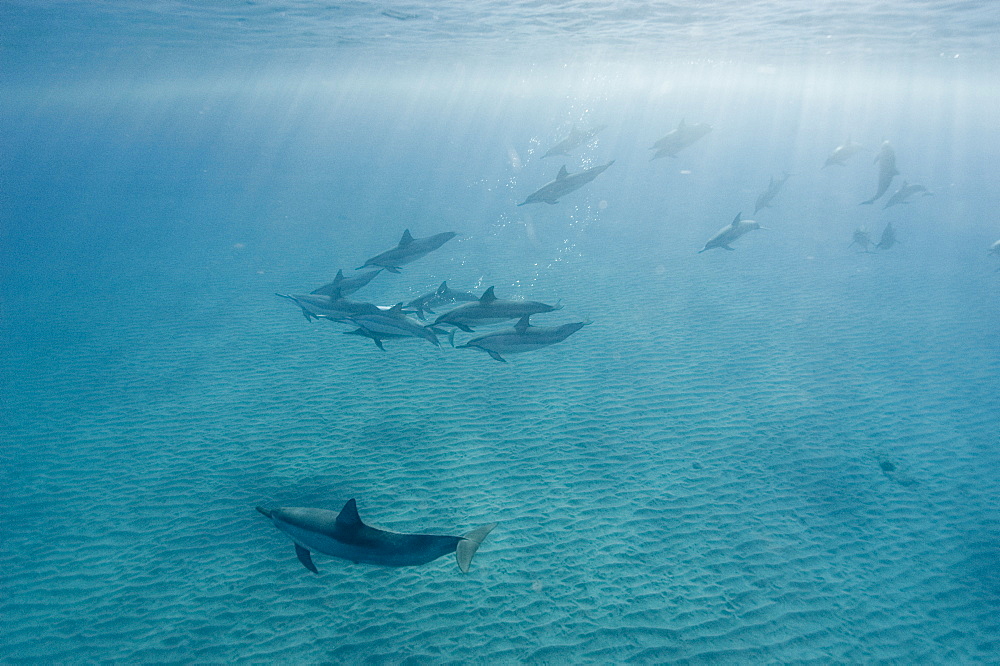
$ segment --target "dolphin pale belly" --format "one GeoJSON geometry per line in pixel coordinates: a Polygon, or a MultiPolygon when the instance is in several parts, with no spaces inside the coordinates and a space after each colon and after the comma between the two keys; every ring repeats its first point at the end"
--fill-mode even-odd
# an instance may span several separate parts
{"type": "Polygon", "coordinates": [[[329,510],[310,508],[282,508],[268,509],[257,507],[258,511],[270,519],[277,529],[283,532],[294,542],[298,559],[310,571],[318,573],[310,554],[315,552],[355,562],[387,566],[414,566],[428,563],[444,555],[455,552],[459,566],[463,573],[467,573],[473,557],[486,536],[496,527],[497,523],[485,525],[462,536],[446,536],[396,533],[375,528],[363,523],[358,514],[355,499],[350,499],[339,514],[329,510]]]}
{"type": "Polygon", "coordinates": [[[843,166],[847,160],[863,148],[860,144],[854,143],[849,137],[845,143],[837,147],[828,157],[822,168],[833,165],[838,165],[843,166]]]}

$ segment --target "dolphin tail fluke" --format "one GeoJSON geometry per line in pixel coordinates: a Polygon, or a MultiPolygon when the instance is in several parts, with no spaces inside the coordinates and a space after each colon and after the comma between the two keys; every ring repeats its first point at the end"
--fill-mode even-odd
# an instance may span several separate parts
{"type": "Polygon", "coordinates": [[[499,523],[492,523],[478,528],[466,534],[458,544],[456,550],[456,555],[459,567],[463,573],[468,573],[469,568],[474,555],[486,537],[499,523]]]}
{"type": "Polygon", "coordinates": [[[310,551],[297,544],[295,544],[296,555],[300,562],[309,570],[314,573],[319,574],[318,570],[312,561],[310,551]]]}

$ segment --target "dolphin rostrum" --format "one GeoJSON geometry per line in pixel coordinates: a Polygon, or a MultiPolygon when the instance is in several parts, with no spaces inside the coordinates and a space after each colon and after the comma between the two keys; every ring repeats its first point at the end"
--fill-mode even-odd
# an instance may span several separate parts
{"type": "Polygon", "coordinates": [[[849,136],[847,140],[844,144],[837,147],[830,155],[827,159],[822,168],[833,165],[838,165],[843,166],[847,160],[859,151],[863,149],[863,145],[854,143],[849,136]]]}
{"type": "Polygon", "coordinates": [[[656,151],[650,161],[667,156],[675,158],[680,150],[690,145],[713,130],[709,124],[699,123],[688,125],[682,119],[677,127],[655,143],[649,148],[656,151]]]}
{"type": "Polygon", "coordinates": [[[337,272],[335,279],[331,282],[322,286],[311,292],[313,295],[326,295],[334,298],[345,297],[357,291],[366,285],[380,273],[382,269],[367,272],[359,276],[350,278],[345,278],[342,269],[337,272]]]}
{"type": "Polygon", "coordinates": [[[551,312],[562,307],[558,305],[550,305],[539,302],[502,299],[498,299],[494,293],[494,287],[490,286],[476,302],[466,303],[438,316],[433,325],[450,325],[467,332],[473,332],[472,326],[493,324],[520,318],[526,315],[551,312]]]}
{"type": "Polygon", "coordinates": [[[701,253],[714,248],[721,248],[732,251],[735,248],[729,247],[731,243],[747,233],[754,230],[761,229],[767,229],[754,220],[741,220],[741,213],[738,213],[731,224],[721,229],[707,241],[705,245],[698,253],[701,253]]]}
{"type": "Polygon", "coordinates": [[[876,157],[875,162],[879,163],[878,186],[876,194],[868,200],[861,202],[860,206],[871,204],[885,194],[889,187],[894,177],[899,174],[896,165],[896,159],[894,151],[888,141],[884,141],[881,146],[879,153],[876,157]]]}
{"type": "Polygon", "coordinates": [[[469,292],[465,292],[448,288],[447,281],[443,281],[436,290],[423,295],[413,300],[406,304],[406,309],[414,309],[419,319],[424,320],[424,312],[435,314],[432,308],[451,303],[478,301],[479,297],[469,292]]]}
{"type": "Polygon", "coordinates": [[[905,179],[903,185],[888,198],[882,209],[895,205],[909,203],[909,198],[917,194],[923,194],[923,196],[931,196],[933,193],[928,190],[925,186],[917,184],[910,184],[905,179]]]}
{"type": "Polygon", "coordinates": [[[400,273],[399,268],[403,265],[418,259],[439,248],[458,234],[454,232],[445,232],[422,238],[413,238],[408,228],[403,234],[396,248],[391,249],[367,260],[358,270],[370,266],[377,266],[394,273],[400,273]]]}
{"type": "Polygon", "coordinates": [[[457,348],[478,348],[484,350],[494,359],[502,362],[506,362],[501,353],[514,353],[532,351],[561,342],[590,322],[579,322],[550,327],[536,327],[531,325],[529,321],[530,315],[523,315],[513,328],[490,333],[473,338],[457,348]]]}
{"type": "Polygon", "coordinates": [[[894,246],[898,241],[895,230],[891,222],[889,222],[884,229],[879,242],[875,247],[878,249],[882,249],[887,250],[894,246]]]}
{"type": "Polygon", "coordinates": [[[582,131],[574,127],[566,138],[560,141],[549,149],[542,157],[542,159],[552,156],[568,156],[572,150],[589,141],[598,133],[606,127],[606,125],[600,125],[586,131],[582,131]]]}
{"type": "Polygon", "coordinates": [[[562,166],[555,180],[550,182],[528,196],[519,206],[535,203],[557,204],[560,197],[577,190],[593,180],[615,162],[612,160],[606,164],[593,167],[569,176],[565,165],[562,166]]]}
{"type": "Polygon", "coordinates": [[[784,184],[790,176],[789,172],[784,172],[782,176],[778,178],[770,177],[768,189],[757,198],[754,213],[756,214],[760,209],[772,207],[771,202],[774,198],[781,190],[784,184]]]}
{"type": "Polygon", "coordinates": [[[255,509],[270,519],[277,529],[285,533],[294,542],[297,558],[312,573],[319,573],[311,558],[311,553],[315,552],[355,562],[389,566],[411,566],[424,564],[455,551],[460,571],[467,573],[473,557],[484,539],[499,523],[487,524],[460,537],[397,533],[378,529],[365,524],[360,519],[354,499],[349,499],[339,514],[329,510],[312,508],[281,508],[267,509],[259,506],[255,509]]]}

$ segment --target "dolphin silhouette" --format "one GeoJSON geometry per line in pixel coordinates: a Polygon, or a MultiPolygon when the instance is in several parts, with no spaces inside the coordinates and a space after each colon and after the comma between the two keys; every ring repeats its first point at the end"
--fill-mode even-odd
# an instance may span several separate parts
{"type": "Polygon", "coordinates": [[[833,165],[838,165],[843,166],[847,160],[859,151],[863,149],[863,145],[854,143],[849,136],[847,140],[844,144],[839,146],[829,155],[822,168],[833,165]]]}
{"type": "Polygon", "coordinates": [[[652,145],[650,149],[656,151],[650,161],[664,157],[671,157],[675,158],[680,150],[692,144],[713,130],[709,124],[699,123],[687,125],[683,118],[676,128],[652,145]]]}
{"type": "Polygon", "coordinates": [[[754,215],[763,208],[768,208],[772,207],[771,202],[781,190],[784,184],[790,176],[789,172],[784,172],[782,176],[778,178],[771,176],[767,190],[757,198],[755,206],[754,215]]]}
{"type": "Polygon", "coordinates": [[[419,238],[414,238],[407,228],[403,234],[396,248],[389,250],[367,260],[358,270],[371,266],[377,266],[394,273],[400,273],[399,268],[403,265],[418,259],[439,248],[458,234],[454,232],[444,232],[429,237],[419,238]]]}
{"type": "Polygon", "coordinates": [[[438,316],[432,326],[449,325],[467,332],[473,332],[471,326],[493,324],[520,318],[526,315],[549,312],[560,309],[560,305],[550,305],[539,302],[502,299],[498,299],[494,293],[494,287],[490,286],[477,301],[463,304],[438,316]]]}
{"type": "Polygon", "coordinates": [[[319,573],[311,558],[311,553],[315,552],[355,562],[389,566],[411,566],[424,564],[455,551],[460,571],[467,573],[474,555],[485,538],[499,523],[492,523],[476,529],[460,537],[397,533],[378,529],[363,523],[358,513],[355,499],[349,499],[339,514],[328,510],[312,508],[281,508],[267,509],[259,506],[255,509],[270,519],[277,529],[283,532],[294,542],[297,558],[312,573],[319,573]]]}
{"type": "Polygon", "coordinates": [[[867,205],[872,204],[882,196],[883,196],[888,189],[894,177],[899,174],[896,165],[896,159],[894,151],[888,141],[884,141],[881,146],[879,154],[875,157],[875,162],[879,164],[878,187],[876,194],[871,198],[863,202],[859,205],[867,205]]]}
{"type": "Polygon", "coordinates": [[[582,131],[574,127],[566,138],[560,141],[550,148],[542,157],[542,159],[552,156],[568,156],[570,152],[579,146],[589,141],[598,133],[606,127],[606,125],[600,125],[586,131],[582,131]]]}
{"type": "Polygon", "coordinates": [[[341,268],[333,281],[318,288],[310,293],[316,295],[324,295],[336,298],[345,297],[357,291],[366,285],[380,273],[382,269],[367,272],[356,277],[348,278],[345,277],[341,268]]]}
{"type": "Polygon", "coordinates": [[[766,229],[757,222],[750,220],[742,220],[739,212],[731,223],[721,229],[707,241],[705,245],[698,253],[701,253],[714,248],[721,248],[732,251],[731,243],[751,231],[759,229],[766,229]]]}
{"type": "Polygon", "coordinates": [[[569,176],[565,165],[562,166],[556,178],[531,194],[522,203],[516,204],[520,206],[535,203],[557,204],[559,198],[579,189],[596,178],[601,173],[614,164],[614,159],[606,164],[593,167],[569,176]]]}
{"type": "Polygon", "coordinates": [[[457,348],[477,348],[487,352],[496,361],[506,362],[501,353],[514,353],[532,351],[561,342],[590,322],[579,322],[550,327],[536,327],[531,325],[529,321],[530,315],[524,315],[513,328],[494,332],[479,336],[470,340],[457,348]]]}

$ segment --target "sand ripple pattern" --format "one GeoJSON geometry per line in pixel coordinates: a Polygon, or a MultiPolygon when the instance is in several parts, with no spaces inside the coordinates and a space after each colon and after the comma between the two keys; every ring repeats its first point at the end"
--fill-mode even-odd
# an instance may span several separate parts
{"type": "MultiPolygon", "coordinates": [[[[577,263],[560,262],[528,297],[564,297],[566,315],[589,314],[596,322],[566,343],[500,365],[480,354],[399,341],[385,354],[323,322],[309,324],[271,294],[272,276],[245,275],[217,257],[199,279],[184,266],[141,295],[113,285],[68,299],[59,326],[13,299],[4,339],[2,579],[0,653],[6,662],[168,661],[620,663],[793,661],[982,663],[1000,655],[1000,532],[996,444],[1000,395],[993,389],[1000,365],[991,299],[967,298],[979,278],[929,275],[891,255],[853,255],[813,262],[743,254],[607,257],[610,239],[596,238],[577,263]],[[300,567],[288,542],[252,510],[258,503],[334,507],[357,496],[363,517],[388,530],[456,533],[499,519],[466,577],[448,557],[421,568],[376,568],[317,557],[318,577],[300,567]],[[642,288],[621,289],[600,276],[627,262],[646,278],[642,288]]],[[[483,270],[515,270],[516,259],[483,270]]]]}

